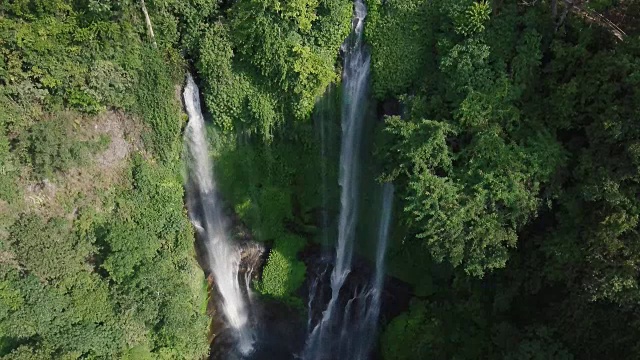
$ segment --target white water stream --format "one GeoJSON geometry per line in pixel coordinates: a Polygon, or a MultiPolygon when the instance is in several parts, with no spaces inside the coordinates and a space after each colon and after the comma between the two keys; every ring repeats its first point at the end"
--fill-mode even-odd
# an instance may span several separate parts
{"type": "MultiPolygon", "coordinates": [[[[367,102],[370,67],[370,57],[363,40],[364,20],[367,14],[363,0],[354,0],[354,12],[352,32],[342,48],[344,55],[342,121],[339,176],[340,194],[340,212],[338,220],[338,236],[333,267],[328,266],[325,271],[332,270],[329,279],[331,294],[320,319],[314,324],[310,315],[317,288],[322,286],[324,272],[317,278],[312,280],[309,307],[308,337],[302,355],[304,360],[367,360],[376,338],[384,279],[385,254],[389,235],[393,200],[393,187],[390,183],[382,186],[382,206],[376,247],[375,270],[370,280],[360,281],[351,295],[346,294],[345,282],[351,272],[359,211],[361,146],[367,102]]],[[[212,163],[209,154],[205,125],[200,106],[199,90],[190,75],[184,90],[184,101],[189,118],[184,137],[188,175],[187,188],[187,204],[191,220],[197,230],[204,247],[202,255],[210,272],[213,276],[219,297],[220,307],[227,323],[234,333],[238,350],[245,355],[252,354],[256,345],[256,333],[251,323],[251,291],[249,287],[251,272],[245,273],[244,283],[239,279],[241,250],[230,241],[227,234],[227,224],[217,192],[212,163]]],[[[321,125],[323,202],[326,212],[326,155],[324,125],[321,125]]],[[[327,225],[327,215],[323,214],[323,227],[327,225]]]]}
{"type": "Polygon", "coordinates": [[[184,137],[188,175],[187,191],[189,216],[204,244],[206,251],[205,257],[210,271],[213,275],[220,299],[221,307],[228,324],[235,333],[239,351],[245,355],[252,352],[255,340],[255,336],[249,321],[249,310],[247,301],[250,296],[250,289],[241,285],[239,279],[240,249],[230,242],[227,233],[227,221],[225,217],[218,197],[212,164],[209,154],[205,125],[200,104],[199,90],[192,77],[188,76],[187,83],[183,93],[186,110],[189,118],[184,137]]]}
{"type": "Polygon", "coordinates": [[[342,130],[339,177],[339,184],[341,188],[340,207],[335,263],[330,277],[331,297],[320,319],[309,335],[302,356],[308,360],[329,358],[333,356],[343,357],[340,350],[332,347],[336,346],[344,348],[344,341],[347,331],[352,301],[348,302],[343,309],[339,302],[340,292],[351,270],[358,213],[361,142],[366,105],[370,68],[370,57],[363,40],[364,20],[368,12],[362,0],[355,0],[352,33],[343,46],[345,57],[344,62],[343,81],[342,130]]]}

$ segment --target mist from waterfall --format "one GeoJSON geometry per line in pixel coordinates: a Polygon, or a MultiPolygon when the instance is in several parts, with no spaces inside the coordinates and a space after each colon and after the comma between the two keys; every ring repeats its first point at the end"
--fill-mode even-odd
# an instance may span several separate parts
{"type": "MultiPolygon", "coordinates": [[[[385,183],[383,186],[383,198],[381,215],[378,232],[378,239],[376,253],[376,270],[374,275],[373,288],[378,295],[377,301],[379,305],[380,297],[384,284],[384,274],[386,251],[388,244],[391,223],[394,194],[394,186],[390,183],[385,183]]],[[[380,306],[377,307],[379,312],[380,306]]]]}
{"type": "Polygon", "coordinates": [[[186,187],[189,216],[204,246],[205,253],[203,255],[209,270],[213,276],[219,296],[220,305],[227,323],[235,333],[238,349],[244,355],[252,353],[255,340],[255,336],[249,319],[250,314],[247,302],[250,295],[250,288],[241,285],[239,279],[239,269],[241,257],[241,250],[230,241],[227,234],[227,221],[218,197],[212,164],[209,153],[204,119],[201,110],[199,89],[189,74],[184,91],[184,101],[189,120],[185,130],[184,138],[188,178],[186,187]]]}
{"type": "Polygon", "coordinates": [[[355,0],[352,33],[343,46],[344,60],[343,82],[342,129],[339,177],[339,184],[341,188],[340,207],[335,263],[330,277],[331,297],[320,319],[309,335],[303,353],[303,358],[309,360],[326,358],[331,353],[330,357],[341,358],[340,351],[333,346],[342,346],[340,339],[344,336],[337,336],[334,332],[344,333],[347,311],[343,311],[339,303],[340,292],[351,270],[358,212],[361,138],[362,136],[370,69],[370,56],[363,42],[364,19],[367,13],[363,0],[355,0]]]}

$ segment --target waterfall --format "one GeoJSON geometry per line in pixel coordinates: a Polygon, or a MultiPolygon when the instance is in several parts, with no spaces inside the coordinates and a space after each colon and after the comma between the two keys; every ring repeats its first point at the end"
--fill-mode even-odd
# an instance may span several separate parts
{"type": "MultiPolygon", "coordinates": [[[[339,184],[341,188],[339,217],[335,264],[330,278],[331,292],[331,297],[321,319],[311,332],[304,349],[303,358],[308,359],[325,358],[322,347],[327,347],[324,351],[331,352],[332,342],[336,341],[332,334],[332,327],[339,326],[345,316],[336,317],[339,306],[339,294],[351,269],[356,227],[358,217],[359,181],[360,166],[359,162],[360,148],[367,94],[370,64],[370,56],[365,47],[363,41],[364,20],[367,14],[365,4],[360,0],[355,0],[352,33],[343,46],[343,51],[345,55],[343,79],[342,132],[339,177],[339,184]]],[[[346,316],[346,312],[340,313],[346,316]]]]}
{"type": "MultiPolygon", "coordinates": [[[[378,232],[378,240],[376,254],[376,268],[373,286],[374,291],[379,294],[381,294],[384,283],[384,278],[385,256],[387,247],[391,222],[394,192],[394,186],[390,183],[385,183],[383,186],[383,202],[380,222],[378,232]]],[[[379,301],[379,295],[378,297],[378,303],[379,301]]]]}
{"type": "Polygon", "coordinates": [[[249,323],[249,309],[246,302],[245,296],[249,296],[249,288],[242,287],[239,281],[240,249],[232,244],[227,235],[227,222],[218,198],[212,165],[209,156],[205,125],[200,105],[199,89],[189,74],[184,92],[184,101],[189,120],[184,135],[188,176],[187,187],[187,204],[190,218],[199,235],[203,242],[204,252],[203,257],[206,261],[209,270],[213,275],[220,299],[220,305],[228,324],[235,333],[239,351],[244,354],[250,354],[253,350],[253,345],[255,341],[253,331],[249,323]]]}
{"type": "Polygon", "coordinates": [[[370,57],[363,44],[364,19],[366,15],[366,7],[361,0],[356,0],[353,36],[344,44],[345,56],[343,79],[342,137],[341,144],[339,182],[341,189],[341,207],[338,232],[338,242],[336,256],[336,263],[331,278],[332,294],[339,291],[351,269],[351,264],[358,212],[357,205],[359,197],[359,154],[366,103],[366,95],[369,77],[370,57]]]}
{"type": "Polygon", "coordinates": [[[361,289],[355,292],[345,305],[341,326],[340,335],[337,342],[333,344],[328,348],[320,351],[324,359],[331,359],[331,355],[327,356],[326,354],[334,354],[334,359],[365,360],[370,359],[371,352],[377,335],[377,327],[381,306],[381,297],[384,284],[384,278],[385,256],[389,237],[389,233],[392,216],[393,194],[393,185],[387,183],[382,186],[382,204],[377,237],[375,268],[369,283],[362,285],[361,289]]]}
{"type": "Polygon", "coordinates": [[[394,190],[393,185],[389,183],[385,183],[382,188],[382,205],[378,231],[376,254],[375,271],[371,282],[370,289],[366,295],[367,300],[363,302],[359,328],[351,335],[355,338],[354,345],[355,349],[352,353],[351,359],[356,360],[363,360],[367,359],[371,350],[376,335],[378,318],[380,314],[382,292],[384,285],[385,256],[388,243],[389,233],[392,216],[393,196],[394,190]]]}

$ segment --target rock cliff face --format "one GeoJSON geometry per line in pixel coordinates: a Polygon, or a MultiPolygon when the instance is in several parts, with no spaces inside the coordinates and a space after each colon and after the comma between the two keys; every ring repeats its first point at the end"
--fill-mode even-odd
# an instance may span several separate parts
{"type": "MultiPolygon", "coordinates": [[[[331,289],[326,285],[331,273],[332,254],[323,253],[322,249],[318,246],[310,246],[302,253],[302,259],[307,267],[307,277],[304,285],[300,290],[300,294],[308,305],[309,301],[309,293],[315,293],[314,297],[311,302],[311,312],[307,315],[313,319],[312,323],[316,321],[321,317],[326,303],[331,296],[331,289]],[[315,292],[309,290],[312,286],[316,287],[315,292]],[[322,288],[316,284],[326,284],[322,288]]],[[[380,317],[381,321],[387,321],[397,316],[408,308],[412,290],[410,285],[398,279],[388,276],[384,280],[384,289],[381,296],[381,306],[380,317]]],[[[356,292],[363,291],[360,287],[368,281],[375,270],[372,263],[356,255],[353,261],[353,267],[340,293],[339,301],[346,304],[356,292]]]]}

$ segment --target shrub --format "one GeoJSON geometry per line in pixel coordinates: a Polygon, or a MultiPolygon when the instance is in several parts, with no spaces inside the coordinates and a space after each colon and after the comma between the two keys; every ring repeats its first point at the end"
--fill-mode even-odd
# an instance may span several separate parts
{"type": "Polygon", "coordinates": [[[16,180],[18,170],[13,163],[13,157],[9,150],[10,148],[9,140],[5,134],[4,124],[0,121],[0,200],[11,202],[18,198],[18,188],[16,180]]]}
{"type": "Polygon", "coordinates": [[[137,88],[137,109],[145,121],[152,129],[152,133],[144,141],[162,161],[175,160],[179,154],[182,122],[178,105],[174,96],[174,90],[170,71],[157,50],[152,48],[145,48],[141,55],[146,59],[145,66],[139,71],[139,82],[137,88]]]}
{"type": "Polygon", "coordinates": [[[420,80],[422,74],[428,73],[425,68],[429,60],[428,53],[430,44],[433,40],[429,28],[431,26],[427,9],[427,2],[422,0],[387,0],[383,5],[381,0],[369,0],[370,9],[365,30],[366,38],[372,49],[372,66],[373,88],[374,95],[379,98],[384,98],[390,95],[398,94],[403,92],[420,80]]]}
{"type": "Polygon", "coordinates": [[[25,268],[43,280],[59,280],[67,276],[72,276],[84,269],[85,260],[93,251],[92,245],[81,241],[70,235],[70,228],[65,220],[55,218],[46,223],[40,216],[24,213],[10,229],[10,235],[8,241],[10,248],[16,255],[25,268]]]}
{"type": "Polygon", "coordinates": [[[40,179],[52,177],[55,172],[63,172],[75,166],[84,165],[88,160],[90,155],[106,149],[111,139],[103,135],[95,140],[82,141],[78,139],[70,125],[73,121],[65,115],[60,115],[52,119],[41,121],[33,125],[19,137],[19,147],[25,164],[30,165],[36,178],[40,179]]]}
{"type": "Polygon", "coordinates": [[[262,281],[258,288],[261,293],[292,304],[297,304],[300,300],[293,296],[294,292],[301,286],[304,280],[306,269],[305,264],[296,258],[297,254],[305,245],[305,241],[303,238],[289,234],[277,239],[276,240],[270,254],[262,276],[262,281]]]}

